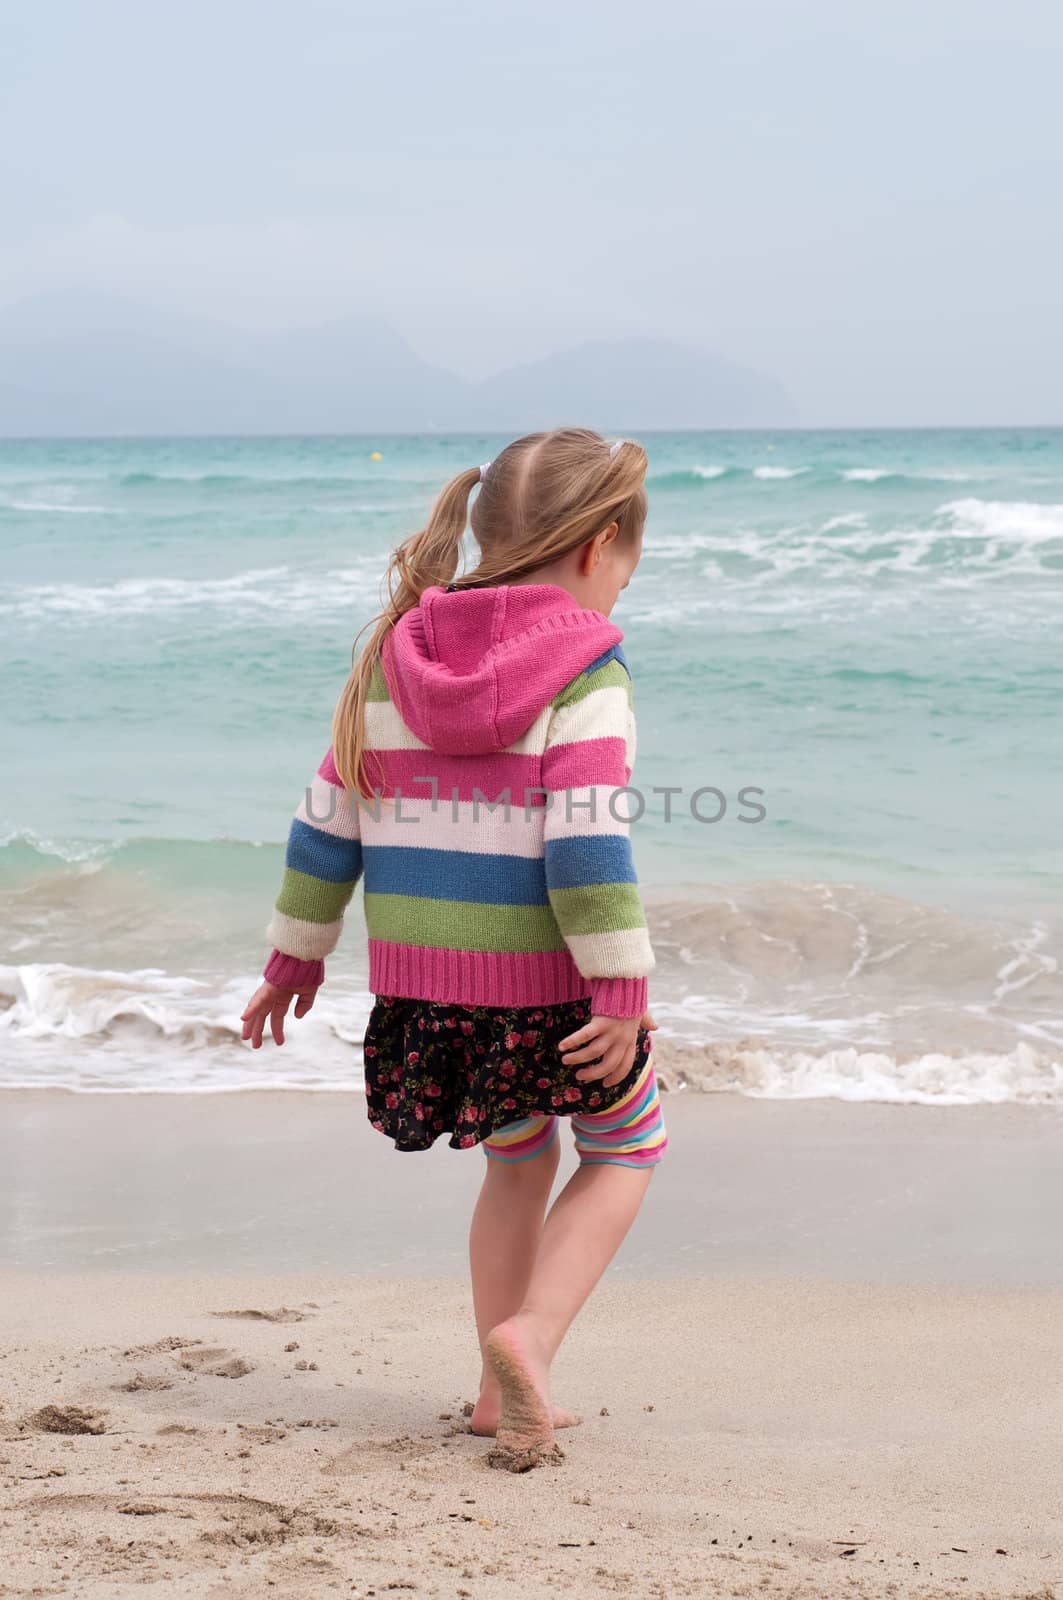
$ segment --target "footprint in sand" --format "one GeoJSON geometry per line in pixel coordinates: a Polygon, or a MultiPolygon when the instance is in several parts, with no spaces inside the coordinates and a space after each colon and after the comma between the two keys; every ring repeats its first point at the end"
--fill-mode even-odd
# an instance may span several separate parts
{"type": "Polygon", "coordinates": [[[322,1466],[322,1474],[330,1476],[345,1476],[373,1470],[392,1462],[397,1465],[435,1453],[438,1447],[433,1441],[421,1442],[406,1435],[390,1439],[359,1441],[341,1452],[322,1466]]]}
{"type": "Polygon", "coordinates": [[[211,1315],[218,1318],[268,1322],[273,1323],[292,1323],[306,1320],[306,1313],[295,1309],[283,1306],[274,1310],[246,1309],[225,1310],[212,1312],[211,1315]]]}
{"type": "Polygon", "coordinates": [[[102,1435],[106,1430],[104,1415],[93,1409],[88,1409],[75,1405],[61,1405],[49,1404],[29,1416],[24,1425],[43,1432],[71,1435],[102,1435]]]}
{"type": "Polygon", "coordinates": [[[243,1358],[224,1348],[201,1347],[193,1349],[186,1349],[177,1359],[178,1366],[192,1373],[232,1379],[242,1378],[255,1370],[253,1365],[243,1358]]]}
{"type": "Polygon", "coordinates": [[[122,1352],[126,1358],[168,1353],[203,1345],[202,1339],[170,1335],[151,1343],[130,1347],[122,1352]]]}
{"type": "Polygon", "coordinates": [[[173,1517],[193,1520],[200,1525],[199,1542],[257,1551],[264,1547],[282,1545],[297,1539],[331,1537],[343,1531],[339,1523],[304,1509],[243,1495],[228,1493],[176,1493],[141,1500],[108,1493],[62,1493],[54,1495],[39,1495],[20,1502],[20,1509],[31,1510],[38,1516],[60,1513],[63,1517],[64,1543],[68,1544],[80,1534],[97,1539],[100,1513],[109,1511],[132,1517],[173,1517]]]}
{"type": "Polygon", "coordinates": [[[138,1369],[133,1376],[124,1382],[112,1386],[116,1391],[133,1393],[141,1391],[161,1391],[170,1389],[174,1386],[172,1379],[163,1375],[145,1374],[138,1369]]]}

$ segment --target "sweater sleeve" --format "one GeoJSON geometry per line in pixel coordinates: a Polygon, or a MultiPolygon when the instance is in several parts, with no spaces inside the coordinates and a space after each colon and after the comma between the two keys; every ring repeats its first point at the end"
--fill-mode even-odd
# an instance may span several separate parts
{"type": "Polygon", "coordinates": [[[621,653],[617,650],[582,673],[554,700],[543,759],[543,786],[549,797],[544,825],[547,890],[557,923],[580,973],[590,982],[592,1009],[597,1015],[639,1017],[646,1008],[647,976],[654,962],[632,858],[626,796],[619,793],[629,782],[636,747],[630,677],[621,653]]]}
{"type": "Polygon", "coordinates": [[[329,750],[292,821],[287,842],[283,883],[266,933],[275,946],[263,974],[270,981],[291,989],[318,986],[324,980],[324,959],[335,947],[342,931],[343,917],[362,871],[362,849],[357,808],[339,776],[329,750]]]}

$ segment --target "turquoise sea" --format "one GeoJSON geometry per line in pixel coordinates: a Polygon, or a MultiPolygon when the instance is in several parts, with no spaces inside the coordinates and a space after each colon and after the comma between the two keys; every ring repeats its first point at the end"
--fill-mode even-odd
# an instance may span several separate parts
{"type": "MultiPolygon", "coordinates": [[[[633,835],[660,958],[653,1005],[664,1028],[705,1045],[690,1086],[883,1099],[1063,1099],[1061,612],[1063,600],[1063,431],[696,433],[647,436],[651,509],[642,564],[618,608],[636,684],[644,815],[633,835]],[[764,820],[739,799],[755,789],[764,820]]],[[[357,1043],[368,1002],[357,912],[314,1014],[281,1056],[251,1055],[235,1041],[236,1018],[258,968],[289,815],[321,756],[356,631],[375,609],[388,548],[419,525],[435,491],[451,473],[491,457],[504,441],[489,437],[409,437],[0,442],[0,736],[0,1081],[92,1088],[222,1088],[262,1082],[329,1087],[358,1081],[357,1043]]]]}

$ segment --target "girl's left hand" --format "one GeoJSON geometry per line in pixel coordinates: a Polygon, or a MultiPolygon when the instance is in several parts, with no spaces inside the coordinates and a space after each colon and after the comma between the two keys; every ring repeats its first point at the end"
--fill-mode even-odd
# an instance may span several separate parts
{"type": "Polygon", "coordinates": [[[639,1029],[655,1031],[658,1026],[648,1010],[639,1018],[619,1018],[593,1016],[587,1024],[561,1041],[562,1059],[567,1066],[579,1066],[588,1062],[594,1063],[573,1074],[579,1082],[601,1081],[604,1088],[612,1087],[623,1080],[633,1064],[639,1029]]]}
{"type": "Polygon", "coordinates": [[[297,999],[294,1016],[300,1018],[307,1014],[313,1005],[317,992],[316,987],[300,991],[280,987],[265,980],[252,997],[241,1017],[243,1023],[242,1040],[250,1040],[254,1049],[260,1048],[263,1042],[263,1030],[268,1017],[272,1035],[277,1045],[284,1044],[284,1020],[293,999],[297,999]]]}

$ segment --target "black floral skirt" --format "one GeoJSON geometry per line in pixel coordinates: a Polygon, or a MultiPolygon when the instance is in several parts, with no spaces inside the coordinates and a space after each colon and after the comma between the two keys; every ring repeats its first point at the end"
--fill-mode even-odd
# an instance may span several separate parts
{"type": "Polygon", "coordinates": [[[424,1150],[445,1134],[454,1149],[475,1146],[503,1126],[536,1114],[570,1116],[606,1110],[625,1095],[642,1071],[650,1048],[648,1033],[640,1029],[632,1068],[622,1081],[606,1090],[600,1082],[579,1082],[575,1075],[580,1068],[562,1063],[560,1042],[587,1022],[592,1014],[589,1002],[580,1001],[539,1008],[462,1007],[399,997],[377,997],[367,1028],[364,1047],[367,1109],[372,1126],[393,1140],[398,1150],[424,1150]]]}

